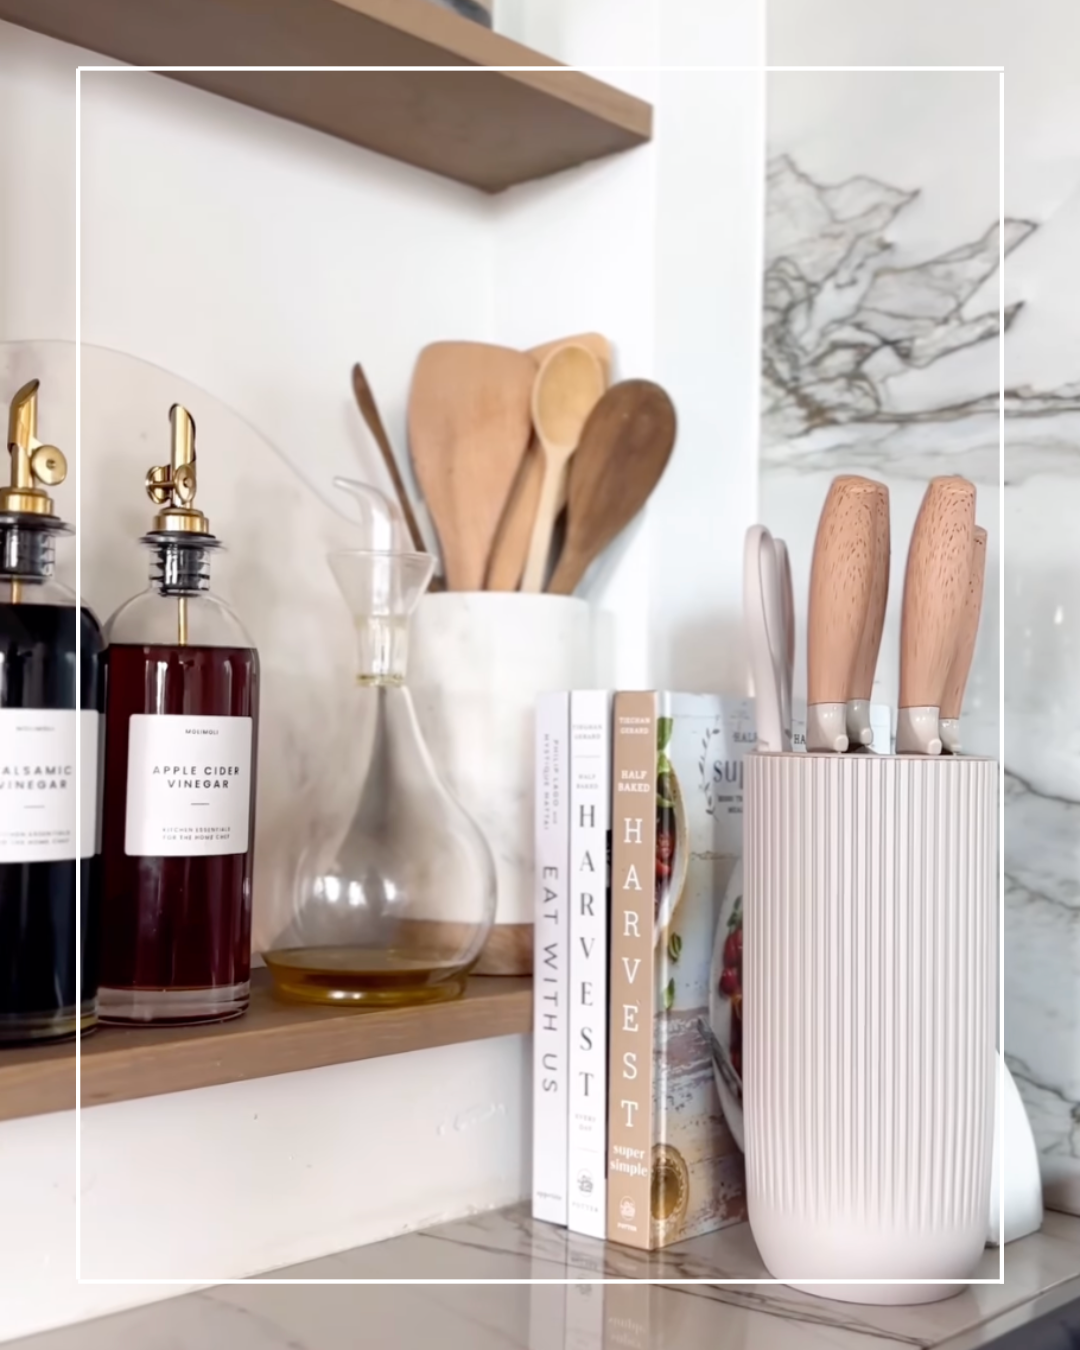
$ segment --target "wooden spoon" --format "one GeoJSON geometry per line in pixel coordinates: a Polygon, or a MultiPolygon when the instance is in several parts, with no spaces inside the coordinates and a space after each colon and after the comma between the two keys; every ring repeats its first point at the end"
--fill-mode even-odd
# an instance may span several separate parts
{"type": "Polygon", "coordinates": [[[532,393],[532,420],[543,452],[544,474],[521,589],[525,592],[539,592],[543,586],[563,473],[579,442],[585,422],[603,393],[603,371],[595,355],[587,348],[570,344],[559,347],[546,358],[536,377],[532,393]]]}
{"type": "Polygon", "coordinates": [[[422,349],[414,373],[408,412],[410,449],[414,470],[439,535],[448,589],[480,590],[497,529],[531,435],[530,399],[536,375],[536,363],[525,353],[487,344],[463,342],[439,342],[422,349]]]}
{"type": "Polygon", "coordinates": [[[676,411],[664,389],[646,380],[635,379],[617,383],[603,395],[588,418],[569,468],[566,543],[547,589],[552,594],[571,595],[594,560],[641,510],[663,473],[676,439],[676,411]]]}
{"type": "MultiPolygon", "coordinates": [[[[544,464],[541,452],[534,436],[524,457],[496,536],[485,580],[485,589],[500,591],[515,591],[521,582],[542,485],[544,464]]],[[[612,352],[610,340],[598,333],[586,333],[529,348],[528,354],[540,364],[555,350],[566,345],[584,346],[595,354],[603,370],[605,389],[610,383],[612,352]]],[[[563,474],[557,516],[566,504],[567,477],[563,474]]]]}
{"type": "Polygon", "coordinates": [[[611,383],[612,349],[609,339],[598,333],[584,333],[545,343],[528,349],[528,354],[535,359],[539,367],[551,353],[563,346],[572,345],[584,347],[593,352],[600,364],[603,372],[605,390],[611,383]]]}

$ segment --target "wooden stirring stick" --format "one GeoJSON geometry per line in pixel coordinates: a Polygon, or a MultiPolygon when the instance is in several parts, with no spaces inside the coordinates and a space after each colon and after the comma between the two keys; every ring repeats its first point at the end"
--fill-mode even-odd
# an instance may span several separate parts
{"type": "MultiPolygon", "coordinates": [[[[357,363],[353,366],[352,377],[354,397],[360,412],[380,451],[386,467],[414,549],[418,553],[425,553],[429,551],[422,534],[375,399],[373,391],[361,365],[357,363]]],[[[445,590],[445,580],[440,576],[433,576],[428,589],[434,591],[445,590]]],[[[436,561],[440,569],[442,565],[440,559],[436,561]]]]}
{"type": "Polygon", "coordinates": [[[973,658],[981,613],[984,585],[987,544],[987,532],[979,526],[974,531],[969,585],[956,644],[940,705],[939,732],[943,750],[956,755],[961,749],[959,723],[964,696],[973,658]]]}

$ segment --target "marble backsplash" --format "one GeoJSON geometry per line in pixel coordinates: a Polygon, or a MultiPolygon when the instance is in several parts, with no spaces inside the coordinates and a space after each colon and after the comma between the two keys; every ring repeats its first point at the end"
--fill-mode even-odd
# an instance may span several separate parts
{"type": "Polygon", "coordinates": [[[971,76],[939,74],[932,88],[937,138],[919,134],[909,113],[929,87],[899,73],[873,86],[840,76],[826,95],[782,73],[771,77],[764,313],[761,516],[790,545],[802,620],[817,511],[834,474],[854,471],[882,478],[891,488],[893,543],[891,596],[874,697],[896,705],[899,615],[907,540],[926,481],[937,473],[962,473],[978,485],[978,517],[990,537],[981,629],[964,709],[964,748],[1003,757],[1005,764],[1005,1052],[1026,1103],[1046,1170],[1080,1173],[1080,576],[1080,553],[1070,542],[1080,511],[1080,271],[1075,258],[1080,221],[1080,93],[1049,63],[1039,88],[1017,82],[1010,170],[1005,179],[1005,464],[1000,463],[999,219],[995,98],[983,98],[994,135],[952,134],[948,127],[971,101],[971,76]],[[998,718],[1004,675],[1004,736],[998,718]]]}

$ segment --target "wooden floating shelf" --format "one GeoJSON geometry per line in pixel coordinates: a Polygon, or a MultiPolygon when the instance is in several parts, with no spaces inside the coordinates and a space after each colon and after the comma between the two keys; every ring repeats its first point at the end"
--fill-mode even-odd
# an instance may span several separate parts
{"type": "MultiPolygon", "coordinates": [[[[363,1013],[342,1009],[284,1004],[272,997],[268,971],[253,971],[251,1008],[244,1017],[214,1026],[136,1029],[103,1027],[85,1040],[82,1047],[82,1105],[86,1107],[494,1037],[528,1033],[532,1026],[532,980],[527,978],[473,978],[463,998],[452,1002],[363,1013]]],[[[75,1104],[74,1047],[70,1045],[0,1050],[0,1121],[73,1109],[75,1104]]]]}
{"type": "Polygon", "coordinates": [[[652,106],[424,0],[137,0],[0,0],[0,18],[135,66],[305,66],[453,67],[449,70],[304,71],[216,70],[162,71],[173,78],[491,193],[641,145],[651,138],[652,106]]]}

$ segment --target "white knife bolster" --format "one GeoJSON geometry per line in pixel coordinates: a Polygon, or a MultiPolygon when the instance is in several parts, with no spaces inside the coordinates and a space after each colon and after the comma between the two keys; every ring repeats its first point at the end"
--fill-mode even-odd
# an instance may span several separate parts
{"type": "Polygon", "coordinates": [[[850,746],[846,732],[847,720],[847,703],[818,703],[809,705],[807,709],[806,744],[808,752],[845,753],[850,746]]]}
{"type": "Polygon", "coordinates": [[[960,718],[939,718],[939,734],[944,752],[958,755],[961,751],[960,728],[960,718]]]}
{"type": "Polygon", "coordinates": [[[869,748],[873,743],[873,732],[871,722],[869,700],[859,699],[848,699],[846,706],[846,727],[849,740],[852,745],[861,745],[869,748]]]}
{"type": "Polygon", "coordinates": [[[939,755],[943,749],[939,728],[939,707],[919,706],[897,709],[896,754],[912,754],[939,755]]]}

